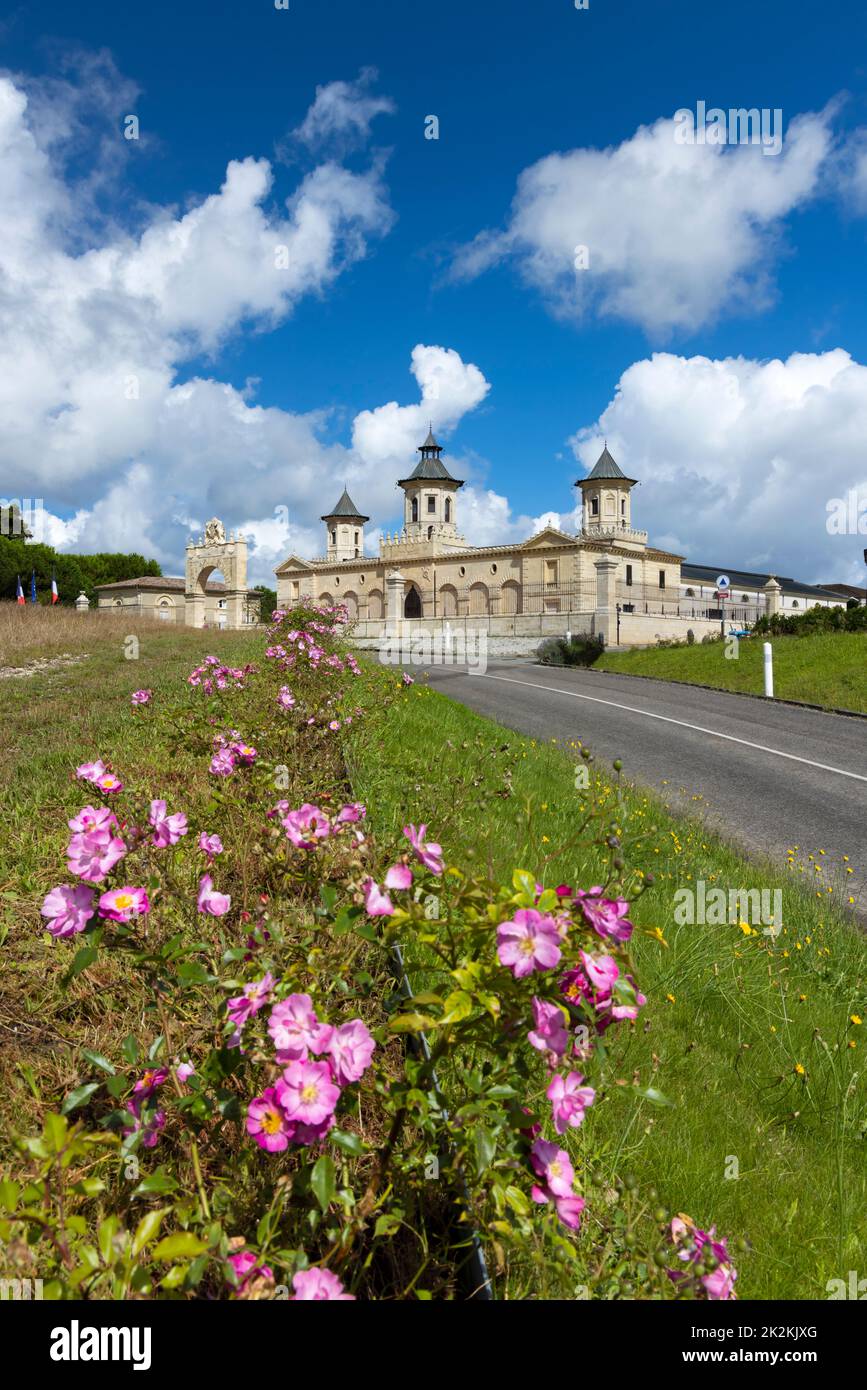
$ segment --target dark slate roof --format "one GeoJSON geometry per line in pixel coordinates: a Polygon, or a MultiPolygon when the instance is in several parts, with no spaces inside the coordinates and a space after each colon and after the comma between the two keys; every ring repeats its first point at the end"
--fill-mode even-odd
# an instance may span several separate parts
{"type": "Polygon", "coordinates": [[[583,479],[578,479],[578,486],[583,482],[601,479],[620,479],[635,483],[633,479],[627,478],[611,455],[606,444],[603,451],[590,473],[583,479]]]}
{"type": "MultiPolygon", "coordinates": [[[[771,576],[766,573],[741,571],[723,566],[711,566],[697,565],[684,561],[681,565],[681,580],[715,585],[716,579],[724,573],[731,579],[731,592],[739,589],[762,588],[771,576]]],[[[820,586],[808,585],[775,573],[774,577],[784,591],[809,597],[841,601],[841,594],[820,586]]]]}
{"type": "Polygon", "coordinates": [[[322,516],[320,520],[329,520],[333,518],[348,518],[367,522],[370,518],[361,514],[349,496],[345,487],[342,495],[334,509],[322,516]]]}
{"type": "Polygon", "coordinates": [[[442,480],[453,482],[459,486],[463,486],[463,481],[455,479],[450,473],[439,457],[443,449],[433,435],[431,427],[428,437],[423,445],[418,447],[422,457],[409,477],[398,481],[401,486],[407,482],[423,480],[435,481],[442,480]]]}

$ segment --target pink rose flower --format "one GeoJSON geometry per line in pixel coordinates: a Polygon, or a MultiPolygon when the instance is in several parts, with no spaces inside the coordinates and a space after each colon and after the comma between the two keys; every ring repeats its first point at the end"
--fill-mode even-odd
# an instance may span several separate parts
{"type": "Polygon", "coordinates": [[[80,765],[76,770],[76,774],[77,778],[94,783],[107,771],[106,766],[102,760],[97,760],[93,762],[80,765]]]}
{"type": "Polygon", "coordinates": [[[293,1135],[293,1128],[277,1100],[275,1087],[270,1087],[265,1089],[261,1097],[257,1097],[248,1104],[246,1124],[247,1131],[255,1140],[259,1147],[270,1153],[285,1151],[293,1135]]]}
{"type": "Polygon", "coordinates": [[[150,703],[153,694],[152,690],[146,689],[142,689],[132,693],[131,700],[133,706],[142,706],[150,703]]]}
{"type": "Polygon", "coordinates": [[[431,842],[424,843],[427,829],[426,824],[422,824],[417,827],[411,824],[403,827],[403,833],[409,840],[416,855],[420,862],[434,874],[439,875],[443,873],[443,864],[442,849],[439,843],[431,842]]]}
{"type": "Polygon", "coordinates": [[[142,1145],[146,1148],[153,1148],[157,1144],[160,1133],[165,1126],[166,1116],[164,1111],[158,1111],[148,1115],[143,1119],[135,1101],[129,1101],[125,1108],[133,1118],[132,1123],[124,1127],[123,1134],[127,1136],[142,1131],[142,1145]]]}
{"type": "Polygon", "coordinates": [[[95,780],[95,785],[101,790],[106,793],[116,793],[123,790],[123,783],[114,773],[106,772],[95,780]]]}
{"type": "Polygon", "coordinates": [[[331,1119],[340,1096],[340,1089],[334,1082],[330,1066],[327,1062],[308,1061],[290,1061],[276,1087],[277,1100],[289,1121],[296,1121],[306,1125],[318,1126],[331,1119]]]}
{"type": "Polygon", "coordinates": [[[367,914],[372,917],[392,915],[395,910],[390,898],[380,890],[374,880],[368,878],[363,885],[365,897],[365,906],[367,914]]]}
{"type": "Polygon", "coordinates": [[[198,844],[199,848],[211,859],[223,852],[223,846],[220,837],[216,834],[210,834],[205,832],[201,832],[199,837],[198,844]]]}
{"type": "Polygon", "coordinates": [[[213,774],[220,776],[227,776],[233,773],[235,765],[235,759],[232,753],[226,748],[221,748],[216,751],[211,760],[209,771],[213,774]]]}
{"type": "Polygon", "coordinates": [[[94,891],[84,885],[67,886],[62,885],[52,889],[45,897],[41,909],[41,915],[48,919],[46,930],[55,937],[66,937],[83,931],[94,914],[94,891]]]}
{"type": "Polygon", "coordinates": [[[542,1052],[551,1053],[560,1058],[565,1052],[568,1045],[569,1035],[562,1009],[558,1006],[534,997],[532,1004],[534,1019],[534,1029],[528,1033],[528,1040],[533,1047],[542,1052]]]}
{"type": "Polygon", "coordinates": [[[385,879],[385,887],[394,890],[405,890],[411,888],[413,881],[413,873],[406,864],[398,863],[388,869],[385,879]]]}
{"type": "Polygon", "coordinates": [[[155,1094],[156,1090],[164,1084],[168,1077],[169,1071],[167,1067],[160,1067],[147,1069],[134,1085],[133,1089],[134,1097],[138,1097],[138,1102],[149,1099],[155,1094]]]}
{"type": "Polygon", "coordinates": [[[266,1004],[270,1001],[275,983],[273,975],[269,972],[259,980],[245,985],[242,994],[229,999],[227,1007],[228,1017],[237,1027],[241,1027],[266,1004]]]}
{"type": "Polygon", "coordinates": [[[282,686],[277,697],[277,702],[280,707],[287,710],[292,708],[298,703],[287,686],[282,686]]]}
{"type": "Polygon", "coordinates": [[[555,1075],[547,1089],[547,1095],[552,1104],[555,1131],[560,1135],[564,1134],[568,1128],[578,1128],[583,1121],[586,1108],[593,1104],[595,1097],[595,1090],[591,1087],[582,1085],[583,1078],[578,1072],[570,1072],[566,1077],[555,1075]]]}
{"type": "Polygon", "coordinates": [[[109,872],[126,855],[126,845],[122,839],[112,836],[109,830],[102,829],[72,836],[67,850],[68,866],[72,873],[89,882],[99,882],[106,878],[109,872]]]}
{"type": "Polygon", "coordinates": [[[517,979],[534,972],[551,969],[558,963],[561,955],[557,925],[553,918],[544,916],[535,909],[517,909],[512,920],[500,924],[497,930],[497,955],[501,964],[510,968],[517,979]]]}
{"type": "Polygon", "coordinates": [[[376,1044],[362,1020],[356,1019],[335,1028],[323,1029],[316,1050],[327,1053],[334,1068],[335,1078],[339,1085],[344,1086],[360,1080],[370,1064],[376,1044]]]}
{"type": "Polygon", "coordinates": [[[289,812],[282,820],[287,837],[297,848],[308,850],[315,848],[317,841],[327,837],[331,832],[331,825],[329,819],[321,809],[309,803],[305,803],[299,809],[289,812]]]}
{"type": "Polygon", "coordinates": [[[361,803],[351,803],[344,806],[339,813],[336,818],[335,824],[339,825],[358,822],[366,817],[366,807],[361,803]]]}
{"type": "Polygon", "coordinates": [[[238,1296],[242,1296],[251,1284],[258,1279],[267,1280],[273,1282],[274,1278],[272,1267],[257,1264],[258,1258],[255,1253],[248,1251],[229,1255],[227,1261],[233,1269],[237,1283],[236,1291],[238,1296]]]}
{"type": "Polygon", "coordinates": [[[231,902],[231,896],[214,891],[211,877],[205,873],[200,879],[197,906],[199,912],[217,917],[224,915],[230,910],[231,902]]]}
{"type": "Polygon", "coordinates": [[[134,917],[147,914],[151,909],[145,889],[137,887],[126,886],[102,894],[99,900],[99,912],[102,917],[119,922],[128,922],[134,917]]]}
{"type": "Polygon", "coordinates": [[[585,1205],[585,1200],[574,1192],[574,1171],[567,1154],[555,1144],[538,1138],[532,1147],[531,1160],[534,1171],[541,1180],[531,1190],[532,1199],[540,1204],[552,1202],[559,1218],[569,1229],[577,1230],[580,1224],[580,1217],[585,1205]]]}
{"type": "Polygon", "coordinates": [[[354,1295],[348,1294],[338,1277],[327,1269],[313,1268],[295,1273],[293,1279],[294,1301],[355,1301],[354,1295]]]}
{"type": "Polygon", "coordinates": [[[628,919],[630,904],[624,899],[611,900],[601,896],[603,890],[599,885],[587,891],[578,890],[576,900],[588,922],[600,936],[610,938],[622,942],[628,941],[633,933],[633,925],[628,919]]]}
{"type": "Polygon", "coordinates": [[[118,825],[116,815],[106,806],[94,807],[89,805],[81,809],[68,823],[70,830],[79,833],[88,833],[103,830],[107,832],[118,825]]]}
{"type": "Polygon", "coordinates": [[[149,820],[154,829],[152,842],[155,847],[162,848],[176,844],[182,836],[187,834],[187,816],[183,813],[166,814],[166,802],[162,800],[151,800],[149,820]]]}
{"type": "Polygon", "coordinates": [[[306,1059],[311,1051],[320,1051],[319,1042],[322,1028],[313,1009],[310,996],[306,994],[292,994],[275,1005],[269,1017],[268,1030],[277,1051],[277,1061],[284,1062],[306,1059]]]}

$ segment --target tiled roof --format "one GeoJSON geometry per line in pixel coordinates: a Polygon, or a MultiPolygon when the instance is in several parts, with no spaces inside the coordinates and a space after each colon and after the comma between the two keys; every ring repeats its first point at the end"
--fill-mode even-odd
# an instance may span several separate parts
{"type": "MultiPolygon", "coordinates": [[[[96,591],[112,589],[144,589],[165,592],[185,592],[185,578],[175,576],[144,576],[95,586],[96,591]]],[[[208,581],[206,586],[207,592],[225,592],[226,584],[221,581],[208,581]]]]}

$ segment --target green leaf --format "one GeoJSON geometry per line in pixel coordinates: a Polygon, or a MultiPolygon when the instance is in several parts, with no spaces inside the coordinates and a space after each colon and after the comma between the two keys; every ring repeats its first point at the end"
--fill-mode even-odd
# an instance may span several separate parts
{"type": "Polygon", "coordinates": [[[64,982],[69,982],[96,961],[98,954],[97,948],[92,946],[86,946],[79,949],[75,956],[71,966],[64,977],[64,982]]]}
{"type": "Polygon", "coordinates": [[[132,1194],[133,1197],[155,1194],[160,1195],[176,1191],[179,1185],[177,1180],[161,1165],[156,1172],[150,1175],[137,1185],[132,1194]]]}
{"type": "Polygon", "coordinates": [[[112,1263],[113,1255],[113,1239],[119,1227],[119,1219],[115,1216],[109,1216],[98,1225],[97,1236],[99,1249],[103,1262],[108,1265],[112,1263]]]}
{"type": "Polygon", "coordinates": [[[138,1062],[139,1056],[139,1048],[137,1040],[133,1035],[128,1035],[124,1040],[121,1050],[126,1061],[129,1065],[134,1065],[138,1062]]]}
{"type": "Polygon", "coordinates": [[[479,1126],[475,1129],[474,1136],[477,1169],[480,1175],[490,1165],[495,1155],[497,1146],[495,1137],[484,1127],[479,1126]]]}
{"type": "Polygon", "coordinates": [[[82,1048],[81,1053],[91,1064],[105,1071],[111,1075],[115,1075],[115,1069],[112,1063],[102,1055],[89,1049],[82,1048]]]}
{"type": "Polygon", "coordinates": [[[0,1182],[0,1208],[6,1211],[14,1211],[21,1191],[21,1185],[11,1180],[4,1180],[0,1182]]]}
{"type": "Polygon", "coordinates": [[[359,1156],[364,1152],[364,1144],[358,1135],[337,1129],[329,1131],[328,1139],[350,1155],[359,1156]]]}
{"type": "Polygon", "coordinates": [[[180,1232],[162,1239],[154,1249],[152,1254],[153,1260],[172,1261],[180,1259],[191,1259],[208,1251],[208,1245],[192,1232],[180,1232]]]}
{"type": "Polygon", "coordinates": [[[450,994],[445,1001],[445,1012],[441,1020],[439,1020],[440,1024],[460,1022],[471,1014],[473,1009],[473,999],[468,993],[462,990],[457,990],[450,994]]]}
{"type": "Polygon", "coordinates": [[[390,1237],[396,1233],[400,1228],[401,1222],[400,1218],[392,1214],[385,1213],[379,1216],[376,1222],[374,1232],[375,1237],[390,1237]]]}
{"type": "Polygon", "coordinates": [[[419,1032],[436,1027],[436,1020],[426,1015],[415,1013],[410,1013],[397,1016],[389,1022],[390,1030],[396,1032],[419,1032]]]}
{"type": "Polygon", "coordinates": [[[646,1088],[632,1087],[633,1093],[640,1098],[644,1099],[653,1104],[658,1106],[675,1108],[675,1103],[668,1098],[660,1091],[651,1087],[646,1088]]]}
{"type": "Polygon", "coordinates": [[[169,1208],[162,1208],[147,1213],[139,1223],[133,1240],[132,1249],[133,1255],[138,1255],[144,1247],[157,1237],[163,1220],[169,1208]]]}
{"type": "Polygon", "coordinates": [[[58,1114],[50,1113],[45,1117],[43,1131],[43,1140],[50,1152],[59,1153],[64,1147],[67,1140],[69,1127],[67,1121],[58,1114]]]}
{"type": "Polygon", "coordinates": [[[535,900],[536,888],[536,880],[534,875],[524,870],[517,869],[513,871],[512,879],[512,883],[517,892],[525,896],[529,896],[531,903],[535,900]]]}
{"type": "Polygon", "coordinates": [[[332,1158],[326,1154],[319,1158],[314,1166],[311,1177],[311,1187],[316,1197],[323,1214],[327,1213],[330,1204],[334,1197],[336,1182],[335,1166],[332,1158]]]}
{"type": "Polygon", "coordinates": [[[61,1113],[65,1115],[82,1106],[94,1093],[100,1089],[100,1083],[86,1083],[67,1094],[61,1108],[61,1113]]]}
{"type": "Polygon", "coordinates": [[[186,1263],[174,1265],[167,1273],[160,1282],[160,1286],[171,1290],[180,1287],[184,1282],[189,1266],[186,1263]]]}

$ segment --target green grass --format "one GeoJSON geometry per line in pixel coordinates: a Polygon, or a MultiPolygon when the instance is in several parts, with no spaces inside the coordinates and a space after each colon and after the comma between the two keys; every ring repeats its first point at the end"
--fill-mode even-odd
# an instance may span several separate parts
{"type": "MultiPolygon", "coordinates": [[[[824,706],[867,712],[867,634],[842,632],[797,637],[785,636],[772,639],[775,693],[778,698],[803,701],[824,706]]],[[[763,693],[763,638],[751,638],[739,642],[736,659],[726,658],[727,643],[719,642],[672,648],[652,648],[604,654],[594,669],[711,686],[738,692],[763,693]]]]}
{"type": "MultiPolygon", "coordinates": [[[[849,1019],[866,1015],[867,943],[836,903],[846,895],[846,868],[790,855],[790,865],[750,863],[697,822],[675,817],[660,803],[593,765],[589,792],[575,791],[576,749],[538,744],[474,714],[422,685],[415,685],[390,712],[379,739],[359,743],[352,771],[356,794],[365,800],[380,838],[408,820],[425,821],[446,849],[447,862],[488,867],[492,876],[507,879],[514,867],[531,868],[548,887],[563,882],[586,887],[600,880],[603,852],[572,844],[583,806],[601,805],[624,832],[627,860],[657,880],[637,904],[634,959],[639,985],[649,999],[640,1022],[616,1043],[617,1075],[660,1090],[672,1103],[669,1109],[638,1100],[627,1087],[609,1086],[576,1138],[576,1154],[621,1175],[631,1171],[645,1191],[652,1184],[667,1207],[751,1244],[751,1253],[739,1258],[741,1298],[826,1298],[826,1281],[864,1267],[867,1199],[864,1155],[867,1112],[862,1074],[866,1030],[849,1019]],[[783,929],[775,940],[760,933],[748,936],[737,926],[677,926],[673,918],[673,893],[703,877],[709,885],[783,889],[783,929]],[[808,874],[822,887],[801,887],[808,874]]],[[[418,969],[426,964],[406,943],[418,969]]]]}
{"type": "MultiPolygon", "coordinates": [[[[380,720],[361,720],[359,741],[347,750],[357,795],[367,801],[377,838],[399,842],[405,821],[427,821],[451,863],[473,863],[506,878],[516,866],[531,868],[547,883],[598,883],[605,854],[574,837],[582,807],[592,802],[624,830],[628,862],[657,877],[655,887],[639,900],[634,954],[637,977],[649,1001],[637,1027],[619,1033],[616,1075],[662,1091],[672,1108],[641,1102],[628,1087],[606,1086],[575,1142],[576,1156],[611,1174],[633,1172],[644,1192],[652,1183],[667,1206],[751,1243],[751,1253],[738,1257],[742,1298],[824,1298],[826,1281],[864,1267],[867,1182],[863,1160],[867,1115],[861,1072],[865,1030],[849,1023],[850,1015],[865,1017],[866,944],[834,905],[845,892],[845,865],[823,866],[819,875],[803,852],[786,866],[751,865],[719,840],[592,764],[589,792],[575,790],[576,749],[535,744],[416,684],[380,720]],[[672,919],[672,892],[699,879],[747,887],[783,886],[784,929],[777,941],[727,928],[676,927],[672,919]],[[808,875],[825,884],[818,897],[797,887],[808,875]],[[725,1178],[733,1154],[739,1162],[739,1179],[725,1178]]],[[[33,653],[88,652],[82,664],[0,683],[0,769],[4,806],[0,829],[0,941],[4,946],[4,989],[0,1003],[0,1039],[3,1045],[0,1127],[9,1135],[35,1097],[63,1093],[78,1080],[76,1053],[81,1046],[107,1052],[138,1026],[136,998],[106,966],[89,996],[76,992],[75,1011],[58,987],[63,957],[40,929],[39,902],[56,878],[66,839],[65,819],[82,801],[71,770],[97,754],[116,763],[133,781],[140,772],[186,806],[197,760],[153,740],[147,723],[129,711],[129,692],[147,686],[171,701],[181,680],[208,650],[236,663],[258,659],[261,636],[142,626],[137,661],[125,659],[124,632],[85,624],[34,645],[33,653]]],[[[538,1289],[512,1290],[512,1296],[545,1296],[538,1289]]],[[[376,683],[364,697],[377,709],[376,683]]]]}
{"type": "Polygon", "coordinates": [[[109,1049],[137,1027],[139,1002],[112,968],[101,966],[100,993],[69,1003],[58,982],[69,961],[44,932],[38,910],[45,893],[63,877],[68,818],[83,804],[81,785],[74,780],[74,767],[97,756],[112,762],[130,779],[147,778],[187,807],[191,782],[202,781],[194,756],[184,757],[153,738],[148,723],[131,712],[129,695],[144,686],[170,702],[177,698],[178,684],[209,650],[239,664],[259,656],[262,637],[160,626],[105,623],[94,615],[72,630],[61,621],[56,642],[50,635],[34,647],[35,626],[12,660],[20,663],[33,655],[53,656],[56,650],[89,653],[79,665],[53,668],[33,677],[0,680],[0,790],[3,806],[0,828],[0,939],[3,950],[3,990],[0,995],[0,1132],[7,1139],[38,1091],[63,1093],[76,1080],[77,1048],[109,1049]],[[139,636],[138,659],[126,659],[130,632],[139,636]]]}

